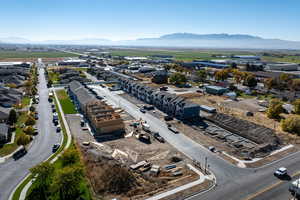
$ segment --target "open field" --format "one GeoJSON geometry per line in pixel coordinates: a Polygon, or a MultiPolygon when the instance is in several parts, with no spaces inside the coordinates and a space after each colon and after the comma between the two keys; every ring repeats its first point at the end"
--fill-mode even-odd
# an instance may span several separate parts
{"type": "Polygon", "coordinates": [[[57,93],[59,99],[63,110],[65,114],[73,114],[77,113],[77,112],[74,105],[71,101],[68,95],[65,90],[59,90],[55,93],[57,93]]]}
{"type": "MultiPolygon", "coordinates": [[[[214,55],[222,55],[229,56],[233,54],[244,55],[251,55],[259,53],[259,52],[250,51],[244,50],[245,51],[239,50],[227,50],[229,51],[223,50],[175,50],[168,49],[170,50],[148,49],[129,49],[131,50],[126,49],[126,50],[119,49],[117,50],[112,50],[110,51],[112,55],[117,56],[144,56],[161,55],[165,55],[174,56],[172,57],[176,60],[185,61],[190,61],[198,59],[204,60],[215,59],[220,59],[213,56],[214,55]]],[[[300,63],[300,56],[288,55],[288,53],[283,56],[280,57],[276,56],[262,56],[262,60],[265,61],[288,62],[291,62],[300,63]]]]}
{"type": "Polygon", "coordinates": [[[0,60],[4,59],[13,58],[49,58],[66,57],[74,57],[74,54],[62,52],[57,51],[49,52],[35,52],[17,51],[0,51],[0,60]]]}

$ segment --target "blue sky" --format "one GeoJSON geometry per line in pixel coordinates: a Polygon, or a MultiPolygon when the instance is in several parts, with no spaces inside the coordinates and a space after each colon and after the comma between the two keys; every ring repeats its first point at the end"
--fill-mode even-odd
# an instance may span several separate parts
{"type": "Polygon", "coordinates": [[[180,0],[10,0],[8,1],[1,1],[0,10],[0,37],[9,37],[14,36],[27,38],[33,40],[62,39],[95,38],[106,38],[115,40],[140,38],[147,37],[156,37],[165,34],[177,32],[186,32],[203,34],[212,33],[227,33],[248,34],[255,35],[267,38],[276,38],[300,41],[300,1],[298,0],[180,0]]]}

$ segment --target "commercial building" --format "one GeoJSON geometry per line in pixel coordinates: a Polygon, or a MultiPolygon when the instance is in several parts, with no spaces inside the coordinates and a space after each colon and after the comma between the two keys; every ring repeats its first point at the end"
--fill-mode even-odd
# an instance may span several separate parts
{"type": "Polygon", "coordinates": [[[63,66],[75,66],[79,67],[83,66],[81,67],[87,66],[86,63],[88,61],[81,59],[69,59],[71,60],[66,60],[58,62],[57,64],[63,66]]]}
{"type": "Polygon", "coordinates": [[[298,65],[300,64],[292,63],[270,63],[266,65],[265,69],[268,70],[283,71],[297,71],[300,66],[298,65]]]}
{"type": "Polygon", "coordinates": [[[0,68],[6,68],[17,67],[21,67],[28,68],[33,64],[30,62],[0,62],[0,68]]]}
{"type": "Polygon", "coordinates": [[[217,86],[207,85],[209,86],[205,86],[205,91],[209,94],[218,95],[222,95],[228,91],[228,89],[223,87],[217,86]]]}

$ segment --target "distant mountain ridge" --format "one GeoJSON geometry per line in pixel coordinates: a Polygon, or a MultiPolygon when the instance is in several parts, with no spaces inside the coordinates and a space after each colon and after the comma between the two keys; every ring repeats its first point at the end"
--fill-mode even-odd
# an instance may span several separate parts
{"type": "Polygon", "coordinates": [[[129,46],[141,46],[164,47],[180,47],[203,48],[241,48],[274,49],[300,49],[300,41],[292,41],[276,39],[268,39],[256,36],[244,34],[229,34],[225,33],[215,34],[205,34],[183,33],[171,33],[173,34],[168,34],[155,38],[142,38],[134,40],[128,40],[112,41],[107,39],[99,38],[90,38],[74,40],[58,40],[36,41],[31,41],[24,38],[15,37],[5,38],[0,38],[0,42],[5,43],[30,44],[47,44],[80,45],[102,45],[129,46]]]}

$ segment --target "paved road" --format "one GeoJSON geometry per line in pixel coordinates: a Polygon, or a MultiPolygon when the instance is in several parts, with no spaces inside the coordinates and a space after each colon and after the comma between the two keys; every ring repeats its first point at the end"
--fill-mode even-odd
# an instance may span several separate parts
{"type": "Polygon", "coordinates": [[[130,114],[136,118],[141,118],[147,121],[153,130],[158,131],[166,140],[180,151],[192,158],[197,160],[203,163],[205,157],[207,157],[210,168],[216,176],[217,182],[217,186],[209,192],[202,194],[198,194],[188,199],[199,200],[231,200],[252,199],[249,197],[254,197],[262,200],[279,199],[281,196],[284,200],[289,194],[285,186],[275,187],[270,193],[265,189],[278,182],[278,179],[273,176],[274,170],[282,166],[287,167],[291,175],[298,172],[300,164],[300,153],[296,153],[269,165],[256,169],[244,169],[236,167],[213,154],[203,147],[189,138],[181,134],[174,134],[167,129],[165,123],[150,115],[140,113],[137,107],[123,98],[106,89],[100,87],[96,87],[100,95],[105,95],[107,100],[123,108],[130,114]],[[276,194],[280,194],[277,199],[276,194]]]}
{"type": "MultiPolygon", "coordinates": [[[[59,142],[61,138],[60,134],[56,133],[52,123],[52,120],[50,106],[48,102],[48,90],[46,86],[46,82],[44,74],[44,69],[40,67],[39,72],[39,83],[38,87],[39,95],[40,102],[37,108],[39,115],[39,119],[37,123],[39,134],[35,138],[32,143],[32,145],[27,154],[23,157],[16,161],[11,159],[4,163],[0,165],[0,200],[7,200],[9,196],[12,191],[25,176],[29,173],[29,169],[34,166],[46,159],[52,154],[52,145],[59,142]]],[[[42,67],[43,65],[42,63],[38,64],[42,67]]]]}
{"type": "MultiPolygon", "coordinates": [[[[294,154],[282,160],[262,168],[254,169],[245,169],[237,167],[220,158],[189,138],[182,134],[175,134],[169,131],[165,123],[149,114],[148,113],[144,114],[139,111],[138,107],[115,93],[110,91],[106,88],[102,88],[97,86],[90,86],[96,89],[99,95],[104,95],[108,102],[112,102],[126,110],[129,114],[138,119],[141,118],[149,123],[152,130],[160,132],[160,133],[166,140],[180,151],[184,153],[193,159],[195,159],[203,163],[206,156],[207,157],[210,168],[214,173],[217,179],[217,186],[209,193],[199,194],[189,199],[203,199],[212,200],[225,199],[236,200],[244,199],[273,184],[279,181],[273,174],[274,170],[282,166],[284,166],[288,168],[291,174],[299,171],[300,161],[299,153],[294,154]]],[[[288,195],[288,190],[284,192],[288,195]]]]}

